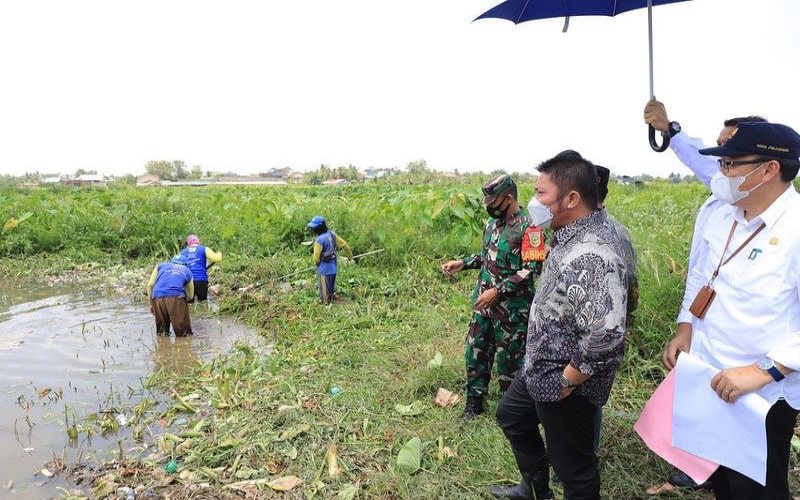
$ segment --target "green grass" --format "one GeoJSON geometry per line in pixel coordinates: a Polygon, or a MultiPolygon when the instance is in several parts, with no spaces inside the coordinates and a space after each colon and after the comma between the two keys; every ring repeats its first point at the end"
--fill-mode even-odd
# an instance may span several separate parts
{"type": "MultiPolygon", "coordinates": [[[[198,435],[180,449],[181,468],[189,473],[177,484],[207,482],[217,489],[238,481],[296,475],[304,481],[289,496],[329,498],[357,487],[358,498],[484,498],[487,485],[519,479],[507,442],[493,420],[499,394],[493,381],[487,416],[466,424],[459,419],[464,403],[448,409],[436,407],[432,401],[439,386],[460,394],[464,376],[463,344],[470,313],[468,298],[477,273],[467,271],[452,281],[437,271],[441,261],[480,249],[479,232],[483,218],[477,182],[469,185],[403,186],[357,186],[343,189],[283,188],[124,189],[32,192],[0,191],[0,222],[32,213],[16,227],[0,235],[0,271],[22,277],[35,268],[57,274],[95,260],[99,268],[123,264],[139,268],[172,254],[188,232],[197,232],[206,243],[227,257],[211,274],[225,292],[221,309],[257,326],[276,343],[270,356],[245,348],[200,367],[188,377],[160,382],[184,397],[194,393],[196,408],[212,407],[191,417],[190,425],[204,420],[198,435]],[[319,306],[313,275],[293,277],[291,290],[281,290],[275,278],[309,265],[304,223],[315,213],[323,213],[357,253],[384,247],[386,252],[341,269],[337,282],[344,299],[330,307],[319,306]],[[421,470],[409,476],[394,465],[399,449],[414,436],[422,440],[421,470]],[[425,409],[417,416],[401,416],[394,407],[420,401],[425,409]],[[341,472],[332,478],[325,463],[333,445],[341,472]],[[256,292],[243,294],[229,290],[258,282],[263,284],[256,292]],[[438,351],[445,359],[438,369],[427,366],[438,351]],[[457,456],[442,457],[439,440],[457,456]],[[332,385],[343,389],[337,398],[330,395],[332,385]]],[[[663,375],[659,360],[662,347],[672,333],[680,302],[695,211],[707,195],[701,185],[654,184],[641,188],[613,186],[608,200],[610,212],[630,229],[639,255],[641,298],[625,358],[605,413],[603,441],[599,452],[604,498],[629,499],[644,497],[644,488],[665,478],[669,467],[647,450],[632,429],[640,409],[663,375]]],[[[150,485],[161,463],[146,463],[137,481],[150,485]]],[[[186,439],[161,443],[167,456],[186,439]]],[[[683,491],[673,497],[700,499],[710,496],[683,491]]],[[[520,198],[527,201],[533,186],[523,185],[520,198]]],[[[186,490],[174,485],[166,487],[175,496],[186,490]]],[[[265,497],[273,492],[261,485],[265,497]]]]}

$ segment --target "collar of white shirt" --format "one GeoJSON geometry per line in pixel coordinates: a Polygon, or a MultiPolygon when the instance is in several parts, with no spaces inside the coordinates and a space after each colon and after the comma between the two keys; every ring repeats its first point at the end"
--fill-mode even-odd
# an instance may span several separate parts
{"type": "Polygon", "coordinates": [[[764,223],[768,229],[772,229],[777,222],[787,209],[792,199],[799,195],[791,183],[786,189],[762,214],[748,222],[744,216],[744,210],[738,206],[734,215],[735,220],[744,227],[752,225],[764,223]]]}

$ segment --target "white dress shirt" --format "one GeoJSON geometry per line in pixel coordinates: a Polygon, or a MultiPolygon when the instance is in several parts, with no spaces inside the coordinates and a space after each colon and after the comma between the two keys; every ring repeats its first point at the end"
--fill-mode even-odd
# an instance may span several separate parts
{"type": "Polygon", "coordinates": [[[688,136],[685,132],[681,131],[670,139],[670,144],[669,146],[681,162],[691,170],[706,187],[709,187],[711,179],[719,170],[717,161],[715,157],[700,155],[699,150],[708,147],[699,139],[688,136]]]}
{"type": "MultiPolygon", "coordinates": [[[[705,186],[709,187],[710,180],[719,170],[716,158],[702,155],[698,151],[707,147],[700,139],[694,138],[682,131],[671,138],[670,147],[681,162],[686,166],[702,181],[705,186]]],[[[687,275],[691,273],[698,261],[703,260],[705,249],[699,243],[708,219],[708,215],[712,208],[722,205],[712,194],[699,209],[696,217],[690,250],[687,275]]],[[[690,323],[692,316],[688,309],[694,297],[684,300],[677,318],[677,323],[690,323]]]]}
{"type": "MultiPolygon", "coordinates": [[[[720,268],[719,274],[713,284],[716,295],[703,320],[695,317],[691,319],[693,329],[691,353],[717,368],[722,369],[750,365],[765,355],[793,370],[800,370],[800,233],[800,196],[792,185],[759,216],[748,222],[740,208],[725,204],[709,207],[704,230],[700,236],[699,251],[704,252],[688,276],[684,304],[691,303],[700,288],[709,281],[720,260],[733,222],[738,223],[725,255],[726,260],[762,223],[767,226],[728,263],[720,268]]],[[[800,408],[800,373],[792,372],[783,381],[771,383],[757,392],[771,404],[783,397],[794,408],[800,408]]]]}

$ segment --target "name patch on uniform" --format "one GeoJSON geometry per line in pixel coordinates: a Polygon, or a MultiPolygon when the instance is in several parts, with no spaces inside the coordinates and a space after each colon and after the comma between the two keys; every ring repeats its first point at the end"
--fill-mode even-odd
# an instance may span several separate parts
{"type": "Polygon", "coordinates": [[[524,231],[522,242],[521,254],[523,262],[543,262],[546,257],[545,241],[543,232],[541,228],[534,226],[530,226],[524,231]]]}

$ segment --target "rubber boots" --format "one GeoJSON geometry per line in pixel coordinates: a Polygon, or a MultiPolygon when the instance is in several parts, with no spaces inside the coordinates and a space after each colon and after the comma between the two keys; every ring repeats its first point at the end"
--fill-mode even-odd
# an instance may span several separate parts
{"type": "Polygon", "coordinates": [[[554,496],[549,486],[549,463],[546,453],[532,454],[514,452],[515,458],[523,480],[517,485],[508,487],[496,485],[489,487],[489,493],[496,498],[504,498],[514,500],[552,500],[554,496]]]}
{"type": "Polygon", "coordinates": [[[483,396],[468,396],[465,406],[464,412],[461,418],[465,421],[469,421],[472,420],[481,414],[485,412],[483,401],[483,396]]]}

